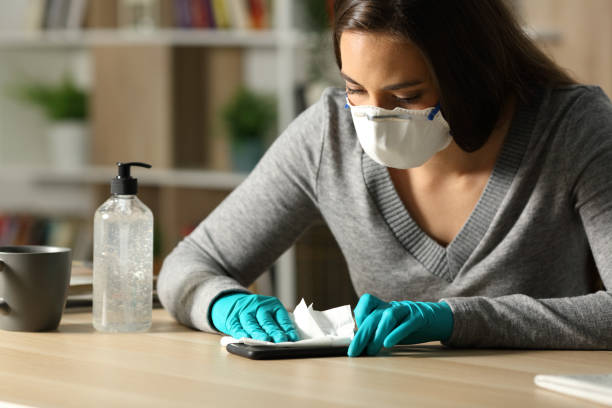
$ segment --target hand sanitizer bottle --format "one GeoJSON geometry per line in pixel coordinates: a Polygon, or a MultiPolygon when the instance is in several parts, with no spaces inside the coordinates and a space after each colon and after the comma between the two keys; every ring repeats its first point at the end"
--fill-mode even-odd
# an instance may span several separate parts
{"type": "Polygon", "coordinates": [[[153,214],[137,197],[137,179],[130,176],[131,165],[150,168],[149,164],[133,162],[127,163],[118,162],[118,176],[111,180],[111,197],[97,209],[94,219],[93,305],[93,325],[96,330],[104,332],[139,332],[146,331],[150,328],[152,320],[153,237],[153,214]]]}

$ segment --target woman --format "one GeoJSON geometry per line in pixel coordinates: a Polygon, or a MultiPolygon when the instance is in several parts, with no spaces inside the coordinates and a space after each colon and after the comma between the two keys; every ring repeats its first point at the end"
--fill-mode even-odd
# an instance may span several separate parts
{"type": "Polygon", "coordinates": [[[612,348],[612,292],[601,287],[612,288],[612,104],[598,87],[578,85],[530,42],[500,0],[336,0],[333,43],[346,90],[328,89],[317,103],[301,114],[275,142],[249,177],[194,232],[179,244],[164,263],[158,287],[163,305],[182,323],[204,330],[278,341],[298,338],[284,309],[276,298],[249,294],[245,288],[263,271],[314,221],[322,217],[333,233],[346,258],[354,287],[361,297],[355,311],[358,329],[348,355],[377,354],[382,347],[438,340],[447,346],[466,347],[605,349],[612,348]]]}

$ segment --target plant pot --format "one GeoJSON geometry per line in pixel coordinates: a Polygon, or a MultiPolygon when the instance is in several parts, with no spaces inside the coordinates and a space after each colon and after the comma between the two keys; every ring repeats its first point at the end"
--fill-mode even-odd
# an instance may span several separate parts
{"type": "Polygon", "coordinates": [[[231,143],[231,155],[232,169],[235,171],[248,173],[254,168],[265,152],[265,148],[263,140],[255,138],[248,139],[244,138],[239,139],[233,139],[231,143]]]}
{"type": "Polygon", "coordinates": [[[50,160],[52,165],[57,168],[76,168],[85,166],[88,162],[89,158],[89,129],[86,122],[77,120],[53,121],[48,130],[49,148],[50,160]]]}

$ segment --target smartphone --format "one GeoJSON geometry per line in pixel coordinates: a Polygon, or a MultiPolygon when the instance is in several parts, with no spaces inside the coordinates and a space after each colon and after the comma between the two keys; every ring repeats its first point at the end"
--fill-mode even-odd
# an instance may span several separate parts
{"type": "Polygon", "coordinates": [[[343,356],[347,357],[348,346],[333,346],[311,347],[276,347],[253,345],[249,345],[242,343],[231,343],[226,346],[227,352],[251,359],[256,360],[282,359],[305,358],[343,356]]]}

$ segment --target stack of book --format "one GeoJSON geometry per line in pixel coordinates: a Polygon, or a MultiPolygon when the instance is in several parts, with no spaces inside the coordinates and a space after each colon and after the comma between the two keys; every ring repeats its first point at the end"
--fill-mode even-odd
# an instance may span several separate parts
{"type": "MultiPolygon", "coordinates": [[[[77,261],[73,261],[72,270],[66,305],[66,311],[73,312],[90,311],[92,307],[93,297],[93,267],[92,262],[77,261]]],[[[156,288],[157,276],[153,276],[153,307],[158,308],[162,307],[158,297],[156,288]]]]}
{"type": "Polygon", "coordinates": [[[66,309],[72,311],[88,310],[92,307],[93,291],[93,267],[91,262],[77,261],[73,261],[70,283],[66,304],[66,309]]]}

